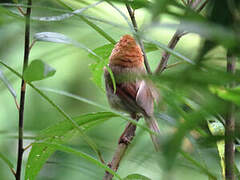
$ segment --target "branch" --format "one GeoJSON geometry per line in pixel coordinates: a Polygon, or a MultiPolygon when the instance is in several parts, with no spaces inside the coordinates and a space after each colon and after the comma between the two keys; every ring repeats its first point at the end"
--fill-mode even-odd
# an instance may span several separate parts
{"type": "MultiPolygon", "coordinates": [[[[155,74],[159,74],[165,70],[167,66],[167,65],[170,55],[171,54],[166,51],[164,51],[160,62],[155,71],[155,74]]],[[[181,37],[187,34],[187,33],[182,30],[180,30],[178,29],[174,34],[170,41],[169,40],[168,46],[169,48],[174,49],[176,46],[181,37]]],[[[196,10],[196,12],[200,12],[205,6],[207,4],[208,0],[206,0],[197,10],[198,5],[203,1],[201,0],[197,0],[193,2],[192,1],[188,1],[189,4],[190,2],[189,7],[190,5],[192,9],[196,9],[196,10]]]]}
{"type": "MultiPolygon", "coordinates": [[[[152,73],[149,65],[147,57],[145,52],[144,45],[141,39],[137,36],[137,39],[138,41],[143,54],[145,67],[148,73],[150,74],[152,73]]],[[[138,28],[137,23],[136,21],[134,12],[128,3],[125,4],[127,9],[133,25],[135,32],[138,32],[138,28]]]]}
{"type": "MultiPolygon", "coordinates": [[[[111,163],[108,164],[109,167],[116,172],[118,169],[120,163],[124,155],[126,150],[133,139],[135,135],[136,127],[137,126],[131,123],[128,123],[124,131],[120,137],[118,142],[118,146],[116,150],[112,159],[111,163]]],[[[113,175],[106,171],[103,180],[112,180],[113,176],[113,175]]],[[[134,119],[137,121],[138,121],[140,117],[136,116],[134,119]]]]}
{"type": "MultiPolygon", "coordinates": [[[[235,111],[235,105],[231,102],[228,107],[226,118],[225,137],[226,137],[225,142],[225,163],[226,167],[225,170],[226,180],[235,180],[234,168],[235,150],[234,141],[235,123],[235,119],[234,115],[235,111]]],[[[227,58],[227,72],[232,73],[230,74],[235,74],[236,68],[236,63],[237,59],[236,56],[232,55],[233,54],[228,53],[227,58]]],[[[229,85],[231,87],[229,88],[233,88],[236,85],[233,83],[229,85]]]]}
{"type": "MultiPolygon", "coordinates": [[[[22,163],[24,149],[23,148],[23,132],[24,114],[25,95],[26,89],[26,82],[23,80],[22,79],[21,88],[20,104],[19,115],[19,126],[18,145],[18,156],[17,163],[16,176],[16,180],[20,180],[21,179],[21,175],[22,163]]],[[[24,72],[28,65],[29,54],[30,50],[29,48],[30,36],[30,21],[31,9],[32,1],[30,0],[28,0],[28,6],[25,18],[25,48],[24,53],[23,72],[24,72]]]]}

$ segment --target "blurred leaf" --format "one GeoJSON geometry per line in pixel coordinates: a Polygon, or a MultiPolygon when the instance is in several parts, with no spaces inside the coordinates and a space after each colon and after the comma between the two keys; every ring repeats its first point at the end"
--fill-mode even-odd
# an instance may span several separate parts
{"type": "Polygon", "coordinates": [[[58,16],[40,17],[32,17],[33,20],[44,21],[61,21],[69,18],[75,15],[77,15],[82,14],[82,13],[90,8],[92,8],[98,5],[104,1],[102,0],[100,1],[95,3],[80,9],[75,10],[70,13],[66,13],[58,16]]]}
{"type": "Polygon", "coordinates": [[[221,98],[225,100],[230,101],[234,103],[239,106],[240,106],[240,87],[232,88],[234,89],[229,89],[221,87],[217,87],[211,86],[210,88],[211,92],[215,94],[221,98]]]}
{"type": "Polygon", "coordinates": [[[0,78],[5,85],[6,86],[13,97],[15,99],[16,99],[16,95],[17,96],[15,91],[10,83],[4,75],[2,71],[1,70],[0,68],[0,78]]]}
{"type": "MultiPolygon", "coordinates": [[[[78,15],[79,18],[91,27],[97,32],[101,35],[107,40],[111,43],[114,44],[116,44],[116,42],[108,33],[92,22],[90,21],[85,17],[81,15],[78,15]]],[[[69,6],[69,5],[64,2],[60,0],[58,0],[59,3],[64,6],[68,9],[72,11],[73,11],[73,8],[69,6]]]]}
{"type": "Polygon", "coordinates": [[[29,82],[36,81],[40,80],[45,79],[54,75],[56,71],[55,69],[51,67],[47,64],[45,63],[41,60],[33,60],[29,66],[26,69],[23,74],[23,77],[25,81],[29,82]]]}
{"type": "Polygon", "coordinates": [[[209,170],[209,169],[204,166],[194,159],[187,153],[183,151],[180,151],[181,155],[190,162],[193,163],[191,164],[198,168],[205,174],[208,176],[209,180],[217,180],[217,177],[210,171],[209,170]]]}
{"type": "Polygon", "coordinates": [[[152,13],[152,19],[155,20],[159,17],[160,14],[165,12],[167,8],[168,4],[169,4],[173,1],[171,0],[155,0],[153,4],[152,5],[152,11],[151,9],[152,13]]]}
{"type": "Polygon", "coordinates": [[[142,8],[146,7],[144,8],[149,8],[150,7],[152,3],[148,0],[128,0],[129,3],[134,10],[142,8]]]}
{"type": "Polygon", "coordinates": [[[129,175],[122,180],[151,180],[151,179],[145,176],[138,174],[133,174],[129,175]]]}
{"type": "MultiPolygon", "coordinates": [[[[139,123],[126,116],[120,112],[118,111],[116,111],[103,105],[101,105],[97,103],[87,99],[74,94],[69,93],[64,91],[52,89],[50,88],[42,88],[40,89],[45,91],[50,92],[61,95],[78,100],[82,102],[86,103],[99,108],[113,113],[118,116],[122,118],[122,119],[132,123],[133,124],[137,126],[150,133],[154,134],[154,132],[152,131],[147,127],[146,126],[139,123]]],[[[1,60],[0,62],[1,64],[1,60]]]]}
{"type": "MultiPolygon", "coordinates": [[[[53,143],[63,144],[68,142],[71,138],[78,134],[78,130],[67,120],[64,120],[48,128],[41,131],[39,135],[39,136],[36,137],[36,142],[53,143]]],[[[56,150],[56,148],[47,146],[43,144],[39,143],[34,143],[32,146],[28,159],[26,167],[27,167],[25,173],[25,180],[29,179],[34,180],[41,169],[47,160],[56,150]]],[[[100,122],[105,121],[111,118],[117,116],[110,112],[100,112],[96,113],[92,113],[86,114],[73,118],[76,123],[84,130],[96,125],[96,124],[92,122],[102,121],[100,122]]]]}
{"type": "Polygon", "coordinates": [[[154,51],[159,50],[158,46],[156,44],[148,42],[144,42],[144,48],[146,52],[146,53],[154,51]]]}
{"type": "Polygon", "coordinates": [[[112,174],[117,178],[121,180],[122,179],[119,175],[106,165],[100,162],[94,158],[85,153],[74,149],[66,146],[60,145],[62,144],[48,143],[36,143],[38,144],[42,144],[46,146],[47,147],[53,148],[57,150],[72,154],[76,156],[82,157],[83,158],[100,167],[112,174]]]}
{"type": "Polygon", "coordinates": [[[2,159],[8,167],[12,170],[13,170],[14,166],[10,161],[10,159],[9,161],[7,157],[5,157],[1,152],[0,155],[0,159],[2,159]]]}
{"type": "Polygon", "coordinates": [[[55,32],[39,32],[41,33],[37,33],[34,35],[34,39],[37,41],[53,42],[57,43],[70,44],[83,49],[87,51],[87,52],[91,54],[96,57],[101,58],[95,54],[92,50],[88,48],[84,45],[76,41],[71,39],[72,38],[69,38],[63,34],[55,32]]]}
{"type": "Polygon", "coordinates": [[[153,44],[154,44],[158,47],[164,50],[174,56],[180,59],[181,60],[185,61],[191,64],[195,64],[193,61],[179,53],[174,50],[173,50],[169,48],[165,45],[157,41],[150,40],[144,39],[146,40],[153,44]]]}

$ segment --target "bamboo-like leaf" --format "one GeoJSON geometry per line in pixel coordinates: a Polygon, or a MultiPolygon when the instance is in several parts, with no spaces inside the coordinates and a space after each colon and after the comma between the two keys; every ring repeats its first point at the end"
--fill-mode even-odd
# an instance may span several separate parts
{"type": "Polygon", "coordinates": [[[102,0],[100,1],[95,3],[80,9],[75,10],[70,13],[66,13],[58,16],[54,16],[42,17],[32,17],[33,20],[44,21],[61,21],[69,18],[75,15],[77,15],[82,14],[82,13],[90,8],[92,8],[98,5],[104,1],[102,0]]]}
{"type": "MultiPolygon", "coordinates": [[[[56,148],[50,147],[42,143],[51,143],[64,144],[70,140],[72,138],[78,134],[78,130],[67,120],[65,120],[63,121],[45,129],[41,131],[39,135],[36,138],[36,142],[43,142],[41,143],[34,143],[32,146],[28,159],[26,167],[27,167],[25,173],[25,179],[35,179],[37,175],[47,160],[56,150],[56,148]]],[[[86,114],[73,118],[74,121],[80,126],[83,131],[96,125],[96,122],[102,122],[116,116],[113,113],[109,112],[99,112],[97,113],[92,113],[86,114]]]]}
{"type": "Polygon", "coordinates": [[[195,63],[193,61],[179,53],[174,50],[173,50],[169,48],[165,45],[157,41],[149,40],[144,38],[145,40],[152,43],[156,45],[160,48],[166,51],[172,55],[180,59],[181,60],[182,60],[194,65],[195,63]]]}
{"type": "MultiPolygon", "coordinates": [[[[50,99],[49,99],[47,95],[45,95],[42,91],[35,87],[32,83],[28,82],[28,85],[31,87],[40,95],[54,107],[65,119],[72,123],[73,126],[75,126],[83,139],[96,153],[101,159],[101,154],[97,147],[97,146],[94,141],[87,136],[81,129],[75,121],[66,113],[56,104],[50,99]]],[[[22,79],[22,78],[21,74],[20,74],[9,66],[4,63],[0,61],[0,64],[7,68],[8,69],[16,75],[22,79]]]]}
{"type": "Polygon", "coordinates": [[[76,156],[82,157],[83,158],[87,160],[93,164],[94,164],[102,168],[112,174],[117,178],[121,180],[122,179],[119,175],[106,165],[100,162],[94,158],[85,153],[74,149],[60,144],[50,143],[35,143],[37,144],[44,145],[48,147],[53,148],[57,150],[72,154],[76,156]]]}
{"type": "Polygon", "coordinates": [[[74,40],[73,40],[65,35],[64,35],[60,33],[54,32],[39,32],[41,33],[37,33],[34,35],[34,39],[38,41],[53,42],[57,43],[70,44],[83,49],[87,51],[89,53],[98,58],[100,58],[99,56],[95,54],[92,50],[88,48],[84,45],[74,40]]]}

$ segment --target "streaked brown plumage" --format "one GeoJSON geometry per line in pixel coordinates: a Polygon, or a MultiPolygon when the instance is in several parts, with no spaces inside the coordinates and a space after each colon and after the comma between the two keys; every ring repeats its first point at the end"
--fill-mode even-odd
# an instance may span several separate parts
{"type": "MultiPolygon", "coordinates": [[[[143,115],[149,128],[155,132],[159,133],[158,125],[153,115],[154,111],[154,100],[157,96],[153,87],[151,83],[144,80],[138,78],[138,75],[146,74],[142,52],[140,48],[133,37],[129,35],[124,35],[120,40],[115,46],[112,52],[110,57],[109,66],[113,73],[115,78],[116,84],[116,92],[114,92],[113,85],[109,72],[106,69],[104,74],[105,80],[106,90],[109,103],[112,108],[123,111],[129,113],[132,117],[139,113],[143,115]]],[[[159,148],[159,144],[158,137],[151,134],[151,138],[157,151],[159,148]]]]}

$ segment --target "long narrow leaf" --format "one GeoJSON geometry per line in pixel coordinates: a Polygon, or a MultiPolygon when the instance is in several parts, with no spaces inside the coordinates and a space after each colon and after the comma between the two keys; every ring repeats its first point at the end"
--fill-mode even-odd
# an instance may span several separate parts
{"type": "MultiPolygon", "coordinates": [[[[28,82],[29,86],[30,86],[36,91],[56,109],[63,117],[71,122],[78,130],[81,135],[85,141],[96,153],[96,154],[100,155],[101,154],[97,147],[97,146],[92,139],[91,139],[84,133],[83,132],[76,122],[65,112],[56,104],[50,99],[49,99],[47,95],[45,95],[42,91],[37,88],[31,83],[28,82]]],[[[16,71],[4,63],[0,61],[0,65],[1,64],[11,71],[16,75],[22,79],[22,75],[20,74],[16,71]]],[[[100,156],[99,158],[101,158],[100,156]]]]}
{"type": "Polygon", "coordinates": [[[14,169],[13,171],[14,167],[13,164],[9,161],[11,160],[6,159],[8,158],[6,157],[1,153],[0,154],[0,160],[1,158],[10,169],[14,174],[14,169]]]}
{"type": "Polygon", "coordinates": [[[92,8],[98,5],[104,1],[102,0],[100,1],[95,3],[83,8],[75,10],[74,11],[70,13],[66,13],[58,16],[54,16],[42,17],[32,17],[32,19],[40,21],[61,21],[69,18],[75,15],[77,15],[82,14],[82,13],[90,8],[92,8]]]}
{"type": "Polygon", "coordinates": [[[37,143],[35,144],[44,145],[50,147],[51,147],[60,151],[61,151],[72,154],[76,156],[77,156],[81,157],[98,166],[102,168],[112,174],[116,177],[121,180],[122,179],[119,175],[106,165],[100,162],[87,154],[82,152],[66,146],[58,144],[46,143],[37,143]]]}
{"type": "Polygon", "coordinates": [[[145,126],[144,126],[129,118],[123,115],[123,114],[113,110],[109,108],[102,105],[98,104],[94,102],[84,98],[77,95],[72,94],[64,91],[52,89],[50,88],[40,88],[41,90],[51,92],[57,94],[66,96],[80,101],[94,106],[104,110],[107,111],[111,112],[117,115],[123,119],[128,121],[136,125],[137,126],[138,126],[152,134],[159,135],[155,133],[145,126]]]}
{"type": "MultiPolygon", "coordinates": [[[[67,120],[64,120],[51,126],[41,131],[39,135],[36,137],[36,141],[34,142],[49,143],[65,144],[68,142],[75,136],[79,134],[75,127],[67,120]]],[[[56,150],[55,148],[50,147],[43,144],[37,144],[33,143],[28,159],[26,167],[27,167],[25,173],[25,179],[35,179],[45,163],[48,159],[56,150]]],[[[109,112],[100,112],[96,113],[90,113],[81,115],[72,119],[81,127],[83,131],[86,130],[91,127],[95,126],[98,122],[102,122],[116,116],[113,113],[109,112]]]]}

